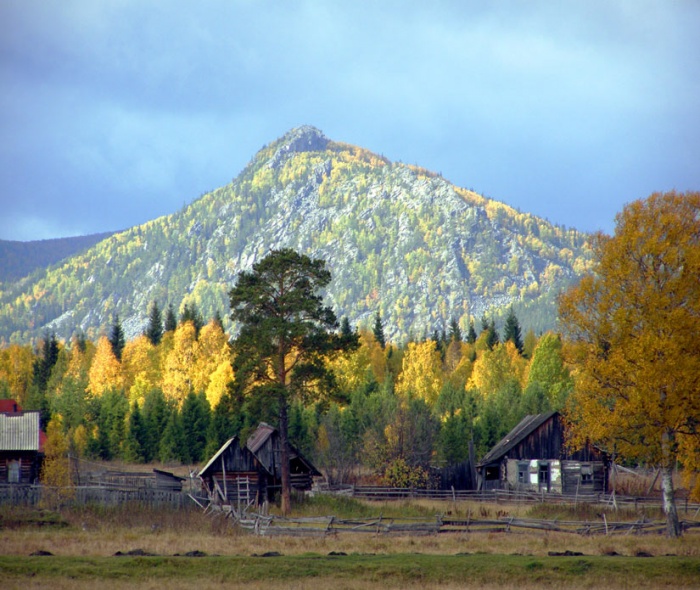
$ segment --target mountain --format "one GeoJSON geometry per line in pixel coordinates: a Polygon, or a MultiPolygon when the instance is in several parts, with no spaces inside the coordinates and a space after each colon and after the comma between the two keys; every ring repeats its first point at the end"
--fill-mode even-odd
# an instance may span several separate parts
{"type": "Polygon", "coordinates": [[[194,304],[206,319],[218,311],[228,317],[228,293],[239,271],[248,268],[272,249],[288,247],[326,260],[333,277],[324,298],[340,317],[347,316],[355,325],[369,325],[376,311],[381,313],[388,338],[399,340],[443,330],[454,317],[465,329],[472,318],[477,324],[484,315],[499,317],[513,304],[523,329],[546,330],[556,325],[555,298],[560,290],[578,279],[589,268],[591,257],[586,235],[551,223],[454,185],[433,172],[389,160],[359,147],[331,141],[315,128],[304,125],[261,149],[233,182],[204,195],[177,212],[114,235],[81,253],[16,285],[4,285],[0,297],[0,341],[26,342],[49,330],[66,339],[79,328],[91,339],[106,331],[117,312],[128,338],[140,333],[146,324],[149,303],[156,299],[160,306],[194,304]]]}
{"type": "Polygon", "coordinates": [[[16,281],[30,274],[36,270],[55,264],[64,259],[83,251],[113,234],[115,232],[105,232],[103,233],[72,237],[31,241],[16,241],[0,240],[0,283],[16,281]]]}

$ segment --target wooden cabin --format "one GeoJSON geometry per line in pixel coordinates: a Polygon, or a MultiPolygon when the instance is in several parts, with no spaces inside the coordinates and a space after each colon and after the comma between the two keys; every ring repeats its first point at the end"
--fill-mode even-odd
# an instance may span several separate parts
{"type": "Polygon", "coordinates": [[[0,413],[0,483],[7,484],[33,484],[38,483],[44,456],[44,447],[46,436],[40,428],[40,413],[36,411],[23,411],[11,400],[6,400],[13,411],[0,413]]]}
{"type": "MultiPolygon", "coordinates": [[[[241,502],[260,504],[272,499],[275,492],[281,488],[280,443],[278,430],[262,422],[248,439],[245,446],[241,446],[238,436],[229,439],[199,472],[204,490],[212,499],[223,504],[241,502]]],[[[314,476],[321,475],[311,463],[296,449],[290,445],[290,467],[292,488],[298,490],[307,490],[311,488],[314,476]]]]}
{"type": "Polygon", "coordinates": [[[609,463],[607,455],[591,445],[574,452],[569,451],[565,445],[564,426],[559,412],[527,416],[483,457],[477,466],[478,476],[478,488],[484,490],[499,489],[576,494],[607,492],[608,488],[609,463]]]}
{"type": "Polygon", "coordinates": [[[224,504],[231,504],[239,501],[249,503],[262,504],[268,497],[267,485],[270,479],[270,475],[258,460],[246,446],[241,446],[239,438],[235,436],[224,443],[222,446],[199,472],[203,490],[213,502],[224,504]]]}
{"type": "MultiPolygon", "coordinates": [[[[256,430],[249,438],[247,442],[247,447],[273,477],[274,485],[278,487],[281,485],[281,468],[280,461],[281,451],[279,431],[265,423],[261,423],[256,430]]],[[[313,484],[313,478],[322,475],[294,446],[289,445],[290,476],[292,489],[304,491],[310,490],[313,484]]]]}

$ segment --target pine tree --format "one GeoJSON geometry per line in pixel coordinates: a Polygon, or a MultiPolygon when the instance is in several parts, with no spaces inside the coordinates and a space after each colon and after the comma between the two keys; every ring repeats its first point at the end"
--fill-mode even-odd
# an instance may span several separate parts
{"type": "Polygon", "coordinates": [[[153,345],[156,346],[160,343],[163,333],[163,325],[162,314],[157,302],[153,300],[149,315],[149,321],[145,332],[144,333],[153,345]]]}
{"type": "Polygon", "coordinates": [[[278,405],[278,427],[280,436],[281,508],[285,515],[291,508],[291,480],[288,429],[288,407],[293,400],[314,393],[327,395],[334,390],[334,379],[327,360],[347,348],[337,332],[339,327],[333,309],[324,305],[320,292],[330,283],[331,275],[322,259],[313,259],[289,249],[274,250],[259,262],[253,265],[252,271],[240,273],[235,286],[229,293],[232,320],[240,326],[239,336],[233,344],[236,380],[243,384],[252,398],[275,398],[278,405]]]}
{"type": "Polygon", "coordinates": [[[521,329],[519,323],[512,306],[509,308],[504,327],[504,333],[503,337],[505,342],[512,341],[519,353],[522,355],[523,351],[523,343],[521,335],[521,329]]]}
{"type": "Polygon", "coordinates": [[[386,341],[381,318],[379,311],[377,311],[375,315],[375,320],[373,330],[374,336],[376,340],[380,345],[383,350],[386,346],[386,341]]]}
{"type": "Polygon", "coordinates": [[[177,327],[177,320],[175,312],[172,303],[170,303],[167,308],[164,323],[164,328],[165,332],[174,332],[177,327]]]}
{"type": "Polygon", "coordinates": [[[125,337],[118,314],[114,315],[113,323],[109,339],[114,355],[118,361],[121,361],[121,357],[125,344],[125,337]]]}

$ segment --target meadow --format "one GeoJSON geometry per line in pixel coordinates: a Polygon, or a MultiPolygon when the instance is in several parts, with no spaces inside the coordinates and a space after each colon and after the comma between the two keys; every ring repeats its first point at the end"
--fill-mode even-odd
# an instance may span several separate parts
{"type": "MultiPolygon", "coordinates": [[[[91,506],[56,511],[0,506],[0,576],[2,588],[92,588],[99,585],[102,590],[125,588],[188,588],[196,585],[199,589],[240,587],[269,589],[294,588],[374,589],[379,588],[491,588],[528,590],[532,588],[700,588],[700,534],[691,531],[679,540],[659,535],[630,534],[589,536],[549,532],[461,533],[420,536],[396,536],[354,533],[308,537],[260,537],[232,526],[230,520],[204,514],[199,510],[156,510],[124,505],[111,508],[91,506]]],[[[334,513],[344,517],[363,517],[381,513],[387,518],[411,515],[418,517],[450,512],[455,516],[476,513],[491,517],[502,515],[586,520],[597,516],[595,506],[570,507],[426,502],[371,503],[324,497],[297,505],[296,514],[307,516],[334,513]]],[[[615,518],[634,520],[640,516],[630,511],[615,518]]]]}

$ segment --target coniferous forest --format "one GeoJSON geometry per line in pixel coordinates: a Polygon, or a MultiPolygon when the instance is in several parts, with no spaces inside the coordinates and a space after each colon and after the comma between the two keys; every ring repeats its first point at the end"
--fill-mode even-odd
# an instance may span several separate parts
{"type": "MultiPolygon", "coordinates": [[[[395,485],[430,486],[430,468],[460,464],[468,459],[471,440],[479,457],[504,435],[525,415],[562,407],[574,384],[563,362],[560,337],[549,332],[536,337],[532,331],[522,334],[517,317],[511,310],[502,335],[497,332],[492,320],[484,318],[463,334],[455,321],[448,329],[402,345],[392,344],[385,336],[386,327],[378,312],[369,326],[356,330],[344,319],[340,330],[354,330],[359,346],[326,361],[336,377],[335,387],[291,402],[289,416],[290,441],[326,471],[332,482],[349,482],[360,474],[395,485]]],[[[276,406],[238,389],[231,361],[231,343],[218,314],[206,322],[195,306],[185,305],[177,315],[171,306],[162,311],[155,301],[149,307],[149,323],[144,333],[126,342],[118,316],[114,317],[109,332],[94,342],[76,334],[68,343],[49,333],[36,346],[14,344],[0,350],[0,396],[15,398],[24,409],[40,409],[44,426],[55,424],[73,456],[138,463],[153,462],[199,464],[232,435],[246,436],[262,421],[275,425],[278,414],[276,406]]]]}

